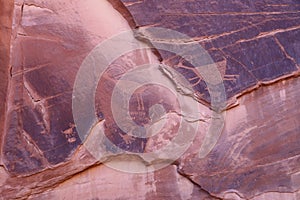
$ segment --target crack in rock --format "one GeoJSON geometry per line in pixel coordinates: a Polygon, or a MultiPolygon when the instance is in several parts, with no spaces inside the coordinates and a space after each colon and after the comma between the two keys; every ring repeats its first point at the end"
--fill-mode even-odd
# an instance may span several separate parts
{"type": "Polygon", "coordinates": [[[42,100],[40,99],[35,98],[30,89],[30,87],[25,81],[24,83],[24,87],[27,92],[28,95],[31,99],[34,104],[39,102],[42,100]]]}
{"type": "Polygon", "coordinates": [[[33,3],[23,3],[22,6],[22,12],[23,14],[24,6],[33,7],[40,9],[42,9],[49,12],[54,13],[56,12],[46,7],[43,7],[33,3]]]}
{"type": "Polygon", "coordinates": [[[176,163],[177,172],[182,176],[186,178],[188,180],[194,185],[200,189],[200,190],[204,192],[210,197],[215,200],[222,200],[221,198],[212,194],[208,191],[206,190],[200,185],[191,178],[192,175],[185,174],[184,172],[179,169],[179,163],[176,163]]]}

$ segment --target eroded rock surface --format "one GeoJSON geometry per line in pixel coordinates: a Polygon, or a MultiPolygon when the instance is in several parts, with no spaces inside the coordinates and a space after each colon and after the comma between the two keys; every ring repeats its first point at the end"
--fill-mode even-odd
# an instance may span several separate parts
{"type": "MultiPolygon", "coordinates": [[[[291,0],[280,2],[269,0],[263,1],[224,1],[220,2],[210,1],[174,1],[170,0],[164,1],[159,1],[147,0],[143,1],[121,0],[130,12],[137,27],[141,28],[146,27],[162,27],[178,31],[185,34],[192,39],[185,42],[197,42],[203,46],[209,53],[215,62],[219,64],[220,70],[223,75],[227,96],[229,98],[238,94],[256,85],[299,72],[299,16],[300,5],[298,0],[291,0]]],[[[205,91],[206,87],[204,81],[198,78],[190,64],[179,58],[169,53],[158,50],[165,62],[174,66],[194,85],[194,89],[202,93],[206,93],[203,97],[206,101],[209,101],[209,95],[205,91]]]]}
{"type": "MultiPolygon", "coordinates": [[[[264,87],[240,98],[240,105],[227,111],[225,128],[218,143],[210,154],[204,159],[200,160],[196,155],[187,157],[182,163],[181,169],[184,173],[189,174],[192,179],[212,194],[225,198],[227,193],[234,193],[245,199],[250,199],[263,193],[275,191],[279,193],[291,193],[299,191],[300,187],[299,183],[300,159],[299,155],[300,151],[299,140],[300,135],[299,122],[300,116],[298,99],[300,83],[299,78],[282,81],[268,87],[264,87]]],[[[295,196],[293,199],[300,198],[295,196]]]]}
{"type": "Polygon", "coordinates": [[[141,174],[131,174],[119,172],[104,166],[97,166],[82,173],[61,184],[53,190],[46,191],[44,194],[33,195],[28,199],[52,199],[61,198],[72,199],[79,198],[91,200],[128,199],[189,199],[193,200],[206,199],[214,199],[209,197],[209,195],[204,192],[199,190],[200,189],[187,179],[178,174],[176,170],[176,166],[170,166],[162,170],[155,173],[141,174]],[[133,183],[131,184],[123,184],[125,183],[133,183]],[[129,191],[135,191],[133,192],[127,192],[129,191]]]}
{"type": "Polygon", "coordinates": [[[81,142],[75,128],[71,128],[73,123],[72,108],[72,91],[76,73],[83,59],[96,44],[105,38],[129,28],[126,21],[113,9],[109,3],[92,1],[86,3],[66,1],[55,2],[29,1],[15,2],[15,7],[13,29],[14,27],[11,58],[12,72],[11,76],[6,124],[7,125],[3,150],[4,161],[8,170],[15,174],[31,174],[48,167],[65,161],[70,154],[76,149],[81,142]],[[105,23],[116,23],[111,27],[105,23]],[[98,10],[108,10],[100,14],[98,10]],[[98,27],[98,23],[105,25],[98,27]]]}
{"type": "MultiPolygon", "coordinates": [[[[4,5],[0,14],[1,30],[1,62],[0,77],[4,80],[0,85],[0,121],[5,121],[5,128],[0,134],[1,147],[0,184],[0,199],[72,199],[76,198],[93,199],[252,199],[284,199],[299,200],[300,188],[300,120],[299,97],[300,82],[299,76],[300,60],[300,2],[296,0],[285,0],[280,2],[268,0],[262,1],[174,1],[170,0],[158,1],[148,0],[142,1],[124,0],[100,1],[94,0],[82,1],[62,0],[64,1],[15,0],[13,19],[8,17],[12,11],[13,1],[0,2],[4,5]],[[182,41],[164,37],[163,41],[175,44],[199,44],[208,52],[218,67],[224,82],[228,104],[232,103],[231,98],[235,101],[235,107],[228,107],[224,129],[215,147],[205,158],[199,158],[198,153],[211,119],[208,106],[200,110],[208,115],[196,120],[199,125],[199,131],[189,149],[175,162],[163,169],[143,174],[134,174],[118,172],[102,164],[86,150],[77,132],[72,113],[72,91],[77,72],[84,59],[98,43],[116,34],[126,30],[135,29],[139,39],[149,44],[161,39],[154,35],[147,35],[141,30],[148,27],[162,27],[185,33],[191,39],[182,41]],[[7,99],[5,115],[4,113],[4,99],[7,99]],[[9,89],[6,91],[8,75],[9,89]]],[[[182,74],[191,83],[200,103],[208,105],[211,100],[204,79],[195,71],[195,67],[177,55],[158,49],[142,51],[129,52],[113,62],[99,82],[95,99],[96,115],[103,125],[107,138],[121,149],[131,152],[140,153],[156,150],[171,139],[176,131],[178,122],[173,119],[174,127],[165,126],[168,131],[155,139],[133,138],[126,132],[118,127],[111,111],[112,90],[122,75],[138,66],[149,63],[169,65],[182,74]]],[[[136,90],[130,101],[130,115],[138,125],[149,124],[149,108],[158,103],[162,103],[169,119],[178,115],[176,102],[171,94],[161,88],[149,85],[136,90]]]]}
{"type": "MultiPolygon", "coordinates": [[[[0,81],[1,79],[0,88],[0,130],[1,134],[4,130],[4,126],[5,114],[5,106],[8,83],[9,73],[10,68],[9,64],[10,52],[10,40],[12,28],[12,22],[13,8],[14,6],[13,1],[0,1],[1,6],[0,11],[0,81]]],[[[0,142],[2,142],[2,137],[0,137],[0,142]]]]}

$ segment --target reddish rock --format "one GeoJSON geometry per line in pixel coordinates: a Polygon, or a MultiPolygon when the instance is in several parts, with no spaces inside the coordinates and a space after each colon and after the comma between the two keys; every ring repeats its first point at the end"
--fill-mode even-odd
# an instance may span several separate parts
{"type": "Polygon", "coordinates": [[[14,30],[11,55],[12,61],[12,76],[10,83],[9,105],[7,113],[3,152],[4,161],[8,171],[14,174],[31,174],[65,161],[81,142],[75,128],[68,135],[64,132],[70,128],[70,124],[74,124],[72,113],[72,91],[76,73],[82,61],[95,45],[107,37],[129,28],[125,21],[116,13],[98,13],[97,9],[113,10],[109,3],[96,3],[92,1],[83,4],[79,2],[73,4],[69,1],[53,3],[47,3],[39,1],[27,1],[23,2],[15,2],[14,30]],[[97,26],[107,20],[117,24],[113,27],[97,26]],[[69,5],[62,9],[64,4],[69,5]],[[90,5],[85,8],[85,4],[90,5]]]}
{"type": "MultiPolygon", "coordinates": [[[[197,183],[204,189],[210,193],[223,198],[230,194],[236,194],[244,199],[251,199],[261,194],[276,191],[280,196],[280,193],[291,193],[299,191],[300,151],[299,141],[300,139],[300,115],[298,97],[299,96],[300,78],[281,81],[270,86],[263,87],[239,98],[240,105],[228,110],[226,114],[226,122],[224,130],[217,144],[210,154],[205,159],[200,159],[196,154],[187,156],[185,160],[181,162],[180,170],[184,173],[190,175],[190,178],[197,183]]],[[[296,197],[292,198],[289,199],[297,199],[296,197]]]]}
{"type": "Polygon", "coordinates": [[[186,178],[178,174],[175,166],[170,166],[155,173],[143,174],[129,174],[116,171],[105,166],[101,165],[87,170],[84,172],[71,178],[65,182],[61,183],[56,189],[46,191],[42,194],[38,194],[30,196],[29,199],[57,199],[55,198],[64,199],[76,199],[80,198],[92,200],[127,199],[147,199],[151,200],[160,199],[189,199],[194,200],[205,199],[209,199],[213,200],[215,198],[210,198],[208,194],[201,190],[186,178]]]}
{"type": "MultiPolygon", "coordinates": [[[[13,7],[13,1],[11,0],[7,1],[1,0],[0,3],[1,4],[0,11],[0,67],[0,81],[1,79],[0,87],[0,136],[4,135],[2,134],[4,130],[3,128],[5,116],[6,94],[7,94],[8,80],[10,68],[9,62],[10,54],[10,40],[12,28],[11,27],[12,23],[13,7]]],[[[0,144],[2,141],[2,137],[0,137],[0,144]]]]}
{"type": "MultiPolygon", "coordinates": [[[[0,199],[72,199],[76,198],[99,199],[244,199],[285,199],[298,200],[300,188],[300,134],[299,90],[300,86],[299,72],[300,64],[300,5],[298,0],[285,0],[279,3],[271,0],[259,1],[195,1],[147,0],[143,1],[125,0],[108,2],[95,0],[81,1],[64,0],[60,1],[21,0],[1,2],[0,28],[0,79],[0,129],[1,152],[0,175],[0,199]],[[146,153],[155,151],[169,142],[178,128],[178,106],[175,98],[166,88],[149,85],[137,89],[130,99],[129,114],[135,123],[142,126],[149,124],[150,106],[161,103],[166,112],[167,123],[159,134],[149,139],[134,137],[119,127],[112,113],[111,104],[113,90],[123,74],[143,64],[163,64],[172,66],[191,83],[200,103],[199,107],[203,118],[188,122],[199,124],[198,132],[189,149],[176,161],[164,169],[153,171],[150,166],[144,167],[150,171],[144,174],[123,173],[108,168],[111,157],[106,160],[100,160],[89,152],[87,143],[96,141],[83,141],[74,122],[72,110],[72,95],[76,75],[84,59],[97,44],[116,34],[131,29],[136,29],[137,39],[155,47],[155,41],[168,42],[178,47],[183,43],[187,45],[199,44],[208,52],[219,69],[223,79],[228,102],[236,98],[235,104],[227,108],[225,127],[216,145],[206,157],[200,159],[199,151],[212,119],[211,112],[208,108],[211,98],[203,78],[195,73],[195,66],[178,56],[160,49],[128,52],[113,62],[100,80],[95,99],[96,112],[98,124],[110,141],[120,149],[134,153],[146,153]],[[185,33],[191,40],[175,40],[167,35],[163,39],[153,33],[149,39],[139,34],[146,27],[162,27],[185,33]]],[[[104,145],[106,154],[113,155],[118,150],[104,145]]],[[[125,155],[125,165],[133,163],[125,155]]],[[[165,158],[159,158],[154,162],[167,162],[165,158]]],[[[91,126],[93,122],[86,118],[87,124],[91,126]]],[[[87,111],[81,107],[84,117],[87,111]]],[[[93,77],[86,83],[97,79],[93,77]]]]}

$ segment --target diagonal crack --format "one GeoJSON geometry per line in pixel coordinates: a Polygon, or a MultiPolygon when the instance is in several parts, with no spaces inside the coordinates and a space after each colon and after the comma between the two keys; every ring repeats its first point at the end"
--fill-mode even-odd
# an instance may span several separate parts
{"type": "Polygon", "coordinates": [[[274,39],[276,43],[280,48],[283,53],[284,53],[285,57],[293,62],[297,68],[300,68],[300,67],[297,63],[295,59],[288,54],[284,47],[276,36],[277,35],[274,35],[274,39]]]}
{"type": "Polygon", "coordinates": [[[169,78],[175,87],[177,91],[178,92],[182,95],[183,95],[195,98],[194,97],[194,91],[193,89],[185,78],[181,74],[174,72],[176,71],[166,65],[162,64],[161,63],[159,67],[161,72],[168,78],[169,78]]]}
{"type": "Polygon", "coordinates": [[[24,83],[24,87],[27,92],[28,95],[34,103],[40,102],[42,100],[40,99],[36,99],[31,92],[27,83],[25,81],[24,83]]]}
{"type": "Polygon", "coordinates": [[[179,163],[174,163],[174,165],[176,165],[177,172],[182,176],[186,178],[188,180],[194,185],[197,187],[203,192],[208,195],[211,199],[216,200],[222,200],[221,198],[216,196],[212,194],[208,191],[206,190],[200,185],[192,179],[190,175],[186,174],[182,171],[179,168],[179,163]]]}
{"type": "Polygon", "coordinates": [[[48,166],[49,164],[47,160],[46,160],[43,152],[41,151],[36,143],[31,137],[25,130],[23,130],[22,135],[22,136],[27,143],[28,145],[32,146],[35,151],[39,154],[40,158],[42,158],[43,162],[45,162],[48,166]]]}

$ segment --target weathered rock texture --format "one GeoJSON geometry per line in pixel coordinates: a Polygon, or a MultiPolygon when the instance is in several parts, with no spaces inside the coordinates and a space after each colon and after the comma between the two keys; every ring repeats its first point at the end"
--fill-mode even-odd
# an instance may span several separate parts
{"type": "Polygon", "coordinates": [[[234,193],[242,198],[250,199],[257,195],[267,192],[276,191],[279,193],[289,193],[296,192],[300,189],[299,180],[299,170],[300,154],[299,137],[300,129],[299,124],[300,114],[299,109],[293,109],[299,107],[298,96],[298,92],[300,83],[299,79],[292,79],[280,82],[268,87],[264,87],[240,98],[240,105],[232,109],[227,112],[225,128],[219,141],[212,152],[204,159],[200,160],[191,156],[188,157],[189,161],[184,161],[180,167],[183,172],[190,175],[190,178],[196,182],[212,194],[219,196],[226,197],[226,193],[234,193]]]}
{"type": "Polygon", "coordinates": [[[214,199],[197,186],[200,186],[212,195],[225,199],[260,199],[264,200],[271,199],[289,199],[296,200],[300,198],[299,159],[299,124],[297,120],[300,116],[299,110],[295,109],[292,111],[288,108],[292,105],[299,106],[298,100],[300,83],[299,79],[291,79],[280,82],[268,87],[264,87],[240,98],[240,105],[227,111],[227,123],[224,131],[215,149],[206,159],[200,160],[196,154],[184,155],[182,160],[177,168],[178,174],[174,165],[154,173],[136,175],[120,173],[102,166],[97,167],[80,174],[67,181],[56,188],[41,195],[33,195],[34,198],[53,198],[64,197],[71,200],[74,195],[89,197],[86,199],[117,199],[122,197],[128,199],[214,199]],[[126,193],[134,189],[128,187],[136,187],[137,191],[133,193],[126,193]],[[276,114],[270,112],[270,107],[274,110],[276,114]],[[118,192],[110,193],[110,189],[118,192]],[[133,183],[128,185],[123,182],[133,183]],[[266,123],[266,117],[270,123],[266,123]],[[85,188],[80,190],[76,188],[85,188]]]}
{"type": "Polygon", "coordinates": [[[77,70],[84,58],[95,45],[105,38],[125,29],[128,27],[125,20],[116,20],[118,13],[104,13],[98,14],[98,10],[113,10],[108,3],[104,4],[91,1],[86,3],[69,1],[53,3],[49,3],[25,1],[15,3],[14,28],[11,59],[12,73],[10,84],[10,91],[6,122],[7,126],[3,151],[4,158],[7,169],[14,174],[31,174],[53,165],[63,162],[79,145],[80,141],[75,129],[69,133],[63,132],[70,128],[70,124],[74,124],[73,120],[71,103],[72,89],[77,70]],[[98,23],[102,24],[115,22],[120,24],[112,27],[106,25],[98,27],[98,23]]]}
{"type": "MultiPolygon", "coordinates": [[[[192,38],[191,42],[198,42],[209,52],[211,56],[220,66],[220,70],[224,77],[224,82],[228,98],[242,93],[246,90],[255,86],[272,81],[280,77],[293,75],[299,73],[299,17],[300,4],[298,0],[293,0],[285,2],[280,2],[269,0],[263,1],[224,1],[220,2],[210,1],[174,1],[170,0],[162,1],[153,1],[149,0],[141,1],[132,1],[122,0],[132,15],[136,26],[140,28],[150,26],[167,28],[181,32],[192,38]]],[[[170,63],[177,66],[177,70],[183,73],[200,93],[204,92],[205,85],[201,79],[194,79],[198,75],[192,70],[187,70],[188,64],[181,59],[169,55],[171,53],[161,52],[161,56],[166,63],[170,63]]],[[[205,100],[209,100],[209,96],[204,96],[205,100]]]]}
{"type": "Polygon", "coordinates": [[[154,174],[128,174],[113,170],[104,166],[98,166],[82,173],[61,184],[53,190],[46,191],[42,194],[34,195],[29,199],[64,199],[96,199],[100,200],[119,199],[190,199],[195,200],[209,198],[209,195],[201,190],[191,182],[177,173],[176,166],[170,166],[154,174]],[[123,184],[125,183],[131,183],[129,184],[123,184]]]}
{"type": "MultiPolygon", "coordinates": [[[[0,128],[1,134],[3,131],[5,106],[6,98],[8,83],[9,71],[10,45],[10,41],[12,26],[12,18],[13,8],[14,6],[13,1],[4,1],[0,1],[1,6],[0,11],[0,81],[1,79],[0,88],[0,128]]],[[[0,143],[2,142],[2,138],[0,138],[0,143]]]]}
{"type": "MultiPolygon", "coordinates": [[[[166,0],[162,1],[104,0],[75,1],[71,0],[53,1],[30,0],[0,1],[0,51],[0,130],[1,152],[0,175],[0,199],[148,199],[285,199],[300,200],[300,106],[299,101],[300,79],[298,78],[300,65],[300,2],[296,0],[270,1],[242,1],[230,0],[217,2],[213,1],[178,1],[166,0]],[[131,174],[118,172],[105,166],[90,155],[82,144],[75,127],[72,112],[72,92],[76,74],[83,60],[98,43],[122,31],[154,26],[167,28],[181,32],[192,38],[184,43],[199,43],[211,56],[218,66],[223,77],[229,104],[234,105],[227,108],[225,126],[217,145],[205,158],[199,159],[198,153],[205,131],[201,130],[186,153],[171,165],[161,170],[144,174],[131,174]]],[[[163,63],[171,66],[186,77],[192,85],[200,101],[209,104],[210,97],[202,77],[195,73],[194,66],[177,56],[158,49],[152,51],[138,51],[129,53],[114,62],[100,82],[96,99],[96,107],[99,120],[105,120],[104,125],[105,132],[109,139],[123,149],[134,152],[144,152],[148,141],[144,139],[133,139],[117,127],[110,110],[110,101],[112,89],[122,74],[144,63],[163,63]]],[[[131,104],[133,111],[132,117],[140,124],[146,123],[150,105],[157,103],[160,96],[151,95],[153,91],[149,89],[144,96],[136,94],[132,99],[131,104]]],[[[204,130],[210,120],[199,121],[204,130]]],[[[150,46],[151,40],[160,39],[149,36],[147,40],[150,46]]],[[[170,39],[175,44],[184,42],[170,39]]]]}
{"type": "MultiPolygon", "coordinates": [[[[144,1],[123,1],[132,15],[137,27],[154,26],[168,28],[179,31],[186,34],[202,45],[219,64],[224,76],[224,82],[228,99],[265,83],[269,83],[281,78],[298,75],[300,63],[299,57],[300,53],[299,41],[300,35],[300,5],[299,1],[278,2],[272,1],[227,1],[223,3],[210,1],[144,1]]],[[[296,92],[299,84],[298,80],[279,83],[276,88],[264,87],[240,99],[240,105],[227,113],[226,125],[218,144],[210,154],[205,159],[201,160],[197,157],[181,163],[182,171],[187,174],[196,182],[212,194],[225,198],[227,193],[234,193],[237,197],[249,199],[261,193],[272,191],[285,192],[294,192],[300,189],[297,183],[299,171],[299,159],[300,119],[296,92]],[[291,86],[284,86],[287,82],[291,86]]],[[[202,80],[193,78],[197,76],[192,69],[187,71],[189,65],[182,60],[171,57],[169,53],[161,52],[161,57],[166,63],[178,66],[177,70],[185,75],[199,92],[203,93],[205,86],[202,80]]],[[[208,96],[204,95],[205,100],[209,100],[208,96]]]]}

